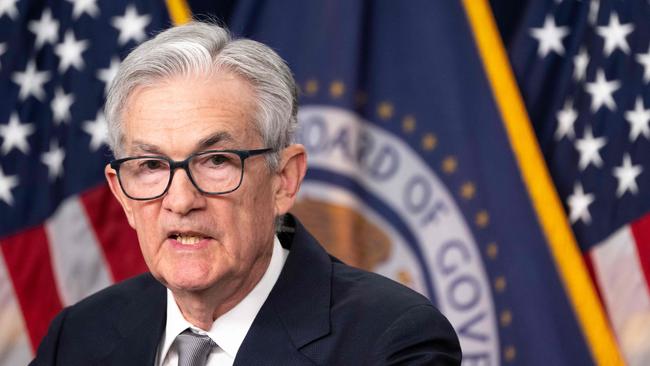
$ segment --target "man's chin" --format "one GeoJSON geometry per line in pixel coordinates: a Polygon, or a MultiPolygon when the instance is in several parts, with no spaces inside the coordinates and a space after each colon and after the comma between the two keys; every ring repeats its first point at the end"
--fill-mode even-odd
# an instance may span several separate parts
{"type": "Polygon", "coordinates": [[[210,278],[205,274],[199,274],[191,275],[185,274],[181,276],[162,276],[159,280],[163,285],[174,292],[193,293],[200,293],[215,286],[216,280],[210,278]]]}

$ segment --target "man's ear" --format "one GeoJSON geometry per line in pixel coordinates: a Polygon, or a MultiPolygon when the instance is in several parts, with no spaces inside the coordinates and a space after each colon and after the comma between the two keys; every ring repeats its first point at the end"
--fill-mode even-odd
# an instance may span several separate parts
{"type": "Polygon", "coordinates": [[[113,194],[121,205],[124,211],[130,226],[135,229],[133,213],[132,207],[130,206],[132,202],[129,198],[125,196],[119,184],[117,173],[115,170],[110,167],[110,164],[107,164],[105,168],[105,176],[107,180],[109,186],[113,194]]]}
{"type": "Polygon", "coordinates": [[[274,193],[275,197],[275,202],[276,216],[284,214],[290,210],[294,203],[301,183],[305,175],[307,167],[306,157],[306,151],[303,145],[299,144],[293,144],[282,150],[281,159],[276,176],[278,178],[274,193]]]}

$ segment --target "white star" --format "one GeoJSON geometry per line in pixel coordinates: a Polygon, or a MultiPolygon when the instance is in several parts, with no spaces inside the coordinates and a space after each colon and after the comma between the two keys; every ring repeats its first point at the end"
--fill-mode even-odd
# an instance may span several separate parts
{"type": "Polygon", "coordinates": [[[38,49],[47,43],[53,44],[57,42],[59,22],[52,18],[52,14],[50,9],[45,9],[42,14],[40,20],[36,20],[30,21],[28,27],[31,32],[35,34],[36,38],[35,44],[35,48],[38,49]]]}
{"type": "Polygon", "coordinates": [[[18,0],[0,0],[0,18],[1,18],[6,14],[13,20],[15,20],[18,15],[18,11],[16,5],[16,4],[18,0]]]}
{"type": "Polygon", "coordinates": [[[572,224],[579,220],[580,220],[584,223],[589,224],[591,221],[591,216],[589,210],[589,205],[595,201],[595,195],[591,193],[587,194],[584,193],[583,188],[580,183],[576,183],[574,187],[573,193],[568,197],[567,202],[570,209],[570,220],[572,224]]]}
{"type": "Polygon", "coordinates": [[[549,14],[545,19],[544,24],[542,28],[532,28],[530,31],[531,35],[539,41],[538,50],[538,55],[543,58],[551,51],[555,51],[558,55],[564,55],[564,47],[562,43],[562,38],[566,37],[569,33],[569,27],[564,26],[562,27],[557,27],[554,18],[549,14]]]}
{"type": "MultiPolygon", "coordinates": [[[[7,48],[5,43],[0,43],[0,56],[4,55],[4,52],[5,54],[7,48]]],[[[1,69],[1,62],[0,64],[0,71],[1,69]]]]}
{"type": "Polygon", "coordinates": [[[94,121],[85,121],[82,128],[85,132],[89,134],[91,138],[89,145],[91,150],[94,151],[98,150],[102,144],[107,144],[108,133],[106,121],[103,113],[99,111],[94,121]]]}
{"type": "Polygon", "coordinates": [[[49,71],[38,71],[34,60],[31,60],[27,65],[24,72],[15,72],[13,75],[13,81],[20,86],[19,99],[22,101],[26,99],[31,95],[32,95],[39,100],[42,101],[45,96],[44,85],[50,78],[49,71]]]}
{"type": "Polygon", "coordinates": [[[596,81],[585,84],[586,91],[592,96],[591,111],[596,112],[604,105],[610,110],[616,110],[616,104],[612,95],[614,91],[618,90],[622,84],[617,80],[607,81],[603,69],[598,69],[596,76],[596,81]]]}
{"type": "Polygon", "coordinates": [[[592,162],[594,166],[598,167],[602,166],[603,161],[598,151],[606,145],[607,141],[605,137],[594,138],[591,128],[588,125],[585,129],[583,138],[575,141],[575,148],[579,151],[580,155],[579,168],[584,171],[592,162]]]}
{"type": "Polygon", "coordinates": [[[65,152],[63,148],[59,146],[57,142],[53,140],[50,145],[50,150],[46,152],[41,155],[41,162],[47,166],[48,170],[48,175],[50,180],[54,180],[58,177],[62,175],[63,171],[63,162],[65,158],[65,152]]]}
{"type": "Polygon", "coordinates": [[[115,17],[112,18],[112,24],[119,32],[118,43],[122,45],[126,44],[129,40],[133,40],[137,42],[141,42],[146,38],[145,27],[149,24],[151,17],[148,15],[139,15],[135,6],[130,4],[126,9],[124,15],[115,17]]]}
{"type": "Polygon", "coordinates": [[[588,20],[591,25],[594,26],[596,25],[599,11],[600,0],[591,0],[589,6],[588,20]]]}
{"type": "Polygon", "coordinates": [[[6,176],[0,166],[0,200],[4,201],[8,205],[13,205],[13,197],[11,193],[11,190],[19,185],[18,177],[14,175],[15,176],[6,176]]]}
{"type": "Polygon", "coordinates": [[[69,2],[73,3],[73,19],[77,19],[84,13],[88,14],[90,17],[94,18],[99,15],[99,9],[96,3],[96,0],[66,0],[69,2]]]}
{"type": "Polygon", "coordinates": [[[16,148],[25,154],[28,154],[30,148],[27,140],[28,136],[35,132],[35,127],[30,123],[23,124],[20,122],[17,114],[13,113],[10,117],[10,119],[7,125],[0,125],[0,136],[3,140],[0,150],[3,155],[7,155],[12,149],[16,148]]]}
{"type": "Polygon", "coordinates": [[[98,79],[104,82],[105,86],[105,94],[107,93],[110,86],[110,84],[116,75],[119,68],[120,62],[119,58],[113,57],[110,64],[108,68],[103,69],[99,69],[96,75],[98,79]]]}
{"type": "Polygon", "coordinates": [[[618,181],[617,193],[616,193],[619,198],[623,195],[629,190],[632,194],[638,194],[638,187],[636,182],[636,178],[642,173],[643,169],[641,165],[632,165],[630,155],[626,153],[623,158],[622,165],[614,168],[613,170],[614,174],[618,181]]]}
{"type": "Polygon", "coordinates": [[[74,97],[72,93],[66,95],[62,87],[59,87],[55,92],[55,96],[51,102],[51,107],[53,114],[53,118],[54,122],[58,125],[62,122],[68,122],[71,116],[70,112],[70,108],[74,101],[74,97]]]}
{"type": "Polygon", "coordinates": [[[558,121],[557,130],[556,128],[555,137],[556,141],[561,140],[564,136],[568,136],[571,140],[575,137],[574,124],[578,116],[577,111],[573,107],[573,103],[570,99],[565,102],[563,109],[557,112],[556,117],[558,121]]]}
{"type": "Polygon", "coordinates": [[[650,128],[649,124],[650,118],[650,109],[645,109],[643,99],[642,97],[637,97],[635,104],[635,110],[625,111],[625,118],[630,124],[630,136],[629,134],[630,141],[634,142],[641,133],[648,139],[650,139],[650,128]]]}
{"type": "Polygon", "coordinates": [[[589,56],[584,46],[577,55],[573,57],[574,71],[573,76],[575,81],[580,81],[585,79],[587,67],[589,62],[589,56]]]}
{"type": "Polygon", "coordinates": [[[633,23],[621,24],[617,15],[614,11],[610,16],[609,23],[607,26],[597,26],[596,33],[600,36],[604,38],[604,52],[606,56],[610,56],[613,51],[620,48],[626,54],[630,52],[629,46],[625,37],[631,33],[634,29],[633,23]]]}
{"type": "Polygon", "coordinates": [[[55,53],[60,57],[59,70],[60,73],[65,73],[71,66],[80,71],[84,66],[84,61],[81,55],[88,47],[88,40],[83,40],[77,41],[72,31],[68,30],[64,37],[64,41],[55,47],[55,53]]]}
{"type": "Polygon", "coordinates": [[[644,73],[643,78],[644,82],[647,83],[650,81],[650,46],[646,54],[637,54],[635,58],[637,62],[638,62],[642,65],[644,69],[644,73]]]}

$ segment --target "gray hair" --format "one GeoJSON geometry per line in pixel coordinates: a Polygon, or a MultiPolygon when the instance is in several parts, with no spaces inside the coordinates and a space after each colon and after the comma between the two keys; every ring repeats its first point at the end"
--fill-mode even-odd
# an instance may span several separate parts
{"type": "Polygon", "coordinates": [[[168,29],[135,48],[123,61],[109,89],[105,109],[110,147],[116,157],[123,156],[123,113],[130,94],[138,87],[149,86],[176,76],[204,75],[208,76],[220,70],[232,72],[249,82],[256,94],[257,106],[255,125],[266,147],[274,149],[276,153],[267,155],[267,162],[271,170],[275,170],[279,162],[279,150],[291,144],[297,124],[297,88],[290,70],[282,58],[269,47],[256,41],[245,39],[232,39],[227,30],[215,24],[195,21],[168,29]]]}

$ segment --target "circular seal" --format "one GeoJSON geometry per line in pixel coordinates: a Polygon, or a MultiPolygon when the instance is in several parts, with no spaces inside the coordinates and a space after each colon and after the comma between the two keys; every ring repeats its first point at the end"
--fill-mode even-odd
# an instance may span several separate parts
{"type": "Polygon", "coordinates": [[[453,324],[459,336],[465,359],[478,364],[499,365],[499,338],[494,305],[488,279],[477,244],[463,214],[450,193],[431,167],[405,141],[348,111],[337,107],[309,105],[301,108],[298,116],[300,128],[297,134],[298,140],[308,151],[309,170],[293,212],[332,254],[352,265],[376,272],[403,283],[431,299],[453,324]]]}

